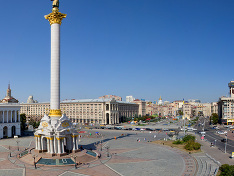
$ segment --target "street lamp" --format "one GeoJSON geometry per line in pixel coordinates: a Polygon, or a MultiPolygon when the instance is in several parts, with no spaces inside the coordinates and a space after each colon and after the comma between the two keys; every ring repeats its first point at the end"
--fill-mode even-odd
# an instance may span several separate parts
{"type": "Polygon", "coordinates": [[[101,150],[102,152],[102,141],[100,141],[101,147],[100,151],[101,150]]]}
{"type": "Polygon", "coordinates": [[[7,147],[9,148],[10,154],[9,154],[11,158],[11,146],[7,147]]]}
{"type": "Polygon", "coordinates": [[[72,156],[75,162],[75,169],[77,169],[77,164],[76,160],[77,156],[75,155],[71,155],[71,158],[72,156]]]}
{"type": "Polygon", "coordinates": [[[18,150],[19,152],[19,142],[21,141],[16,140],[18,150]]]}
{"type": "Polygon", "coordinates": [[[109,148],[111,147],[107,146],[106,145],[107,153],[107,157],[109,157],[109,148]]]}
{"type": "Polygon", "coordinates": [[[32,155],[33,159],[34,159],[34,163],[35,169],[37,169],[35,159],[37,156],[38,155],[32,155]]]}

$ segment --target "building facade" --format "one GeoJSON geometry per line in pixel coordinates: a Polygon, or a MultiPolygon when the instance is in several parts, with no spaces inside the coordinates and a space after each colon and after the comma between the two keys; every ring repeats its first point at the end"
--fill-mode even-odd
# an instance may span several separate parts
{"type": "Polygon", "coordinates": [[[230,81],[230,83],[228,84],[230,91],[230,97],[220,97],[218,103],[218,114],[220,123],[229,125],[230,124],[234,124],[234,81],[230,81]]]}
{"type": "MultiPolygon", "coordinates": [[[[139,105],[134,103],[129,103],[121,101],[117,101],[114,99],[84,99],[82,100],[65,100],[60,103],[60,107],[63,114],[64,112],[68,118],[74,123],[89,124],[89,123],[94,124],[117,124],[121,122],[126,118],[138,116],[139,105]]],[[[28,118],[32,118],[38,120],[40,120],[44,115],[49,113],[50,105],[49,103],[21,103],[21,113],[25,113],[28,118]]]]}
{"type": "Polygon", "coordinates": [[[10,86],[9,84],[7,91],[6,97],[2,100],[0,102],[0,138],[6,138],[10,137],[19,136],[21,135],[20,116],[20,105],[16,99],[15,98],[11,96],[11,91],[10,86]]]}

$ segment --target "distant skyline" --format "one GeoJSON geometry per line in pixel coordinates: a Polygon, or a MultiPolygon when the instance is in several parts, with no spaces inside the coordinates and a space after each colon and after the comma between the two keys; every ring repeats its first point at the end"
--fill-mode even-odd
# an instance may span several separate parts
{"type": "MultiPolygon", "coordinates": [[[[61,100],[68,99],[77,99],[96,98],[108,94],[121,96],[125,100],[126,95],[132,95],[136,98],[150,100],[158,100],[161,95],[164,101],[199,99],[203,102],[209,102],[218,101],[219,97],[228,95],[228,83],[234,79],[234,49],[234,16],[233,12],[234,6],[234,0],[221,1],[217,0],[195,1],[179,0],[169,0],[165,1],[159,0],[77,0],[60,0],[60,12],[67,14],[67,18],[63,20],[61,27],[61,100]]],[[[5,17],[1,19],[0,39],[1,76],[0,95],[1,100],[5,97],[8,84],[10,82],[13,96],[21,102],[26,102],[30,95],[40,102],[50,102],[50,23],[43,17],[51,12],[52,1],[48,0],[33,2],[29,0],[19,1],[14,0],[10,2],[6,1],[1,2],[0,14],[5,17]]]]}

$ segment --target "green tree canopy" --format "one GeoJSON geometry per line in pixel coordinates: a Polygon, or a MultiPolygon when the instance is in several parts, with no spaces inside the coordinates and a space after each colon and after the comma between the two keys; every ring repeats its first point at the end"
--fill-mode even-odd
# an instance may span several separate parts
{"type": "Polygon", "coordinates": [[[211,119],[213,122],[213,124],[217,124],[219,120],[219,118],[217,113],[212,113],[211,118],[211,119]]]}

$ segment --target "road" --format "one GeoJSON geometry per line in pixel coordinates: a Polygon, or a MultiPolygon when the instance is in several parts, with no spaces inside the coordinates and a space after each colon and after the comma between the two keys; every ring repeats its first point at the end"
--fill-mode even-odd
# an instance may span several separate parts
{"type": "MultiPolygon", "coordinates": [[[[215,129],[211,129],[209,125],[209,120],[207,120],[204,118],[200,118],[197,124],[196,125],[196,129],[197,127],[198,131],[203,131],[203,123],[204,125],[204,131],[206,132],[205,136],[205,140],[210,141],[208,142],[212,143],[222,151],[224,152],[225,150],[225,142],[221,142],[221,140],[225,138],[225,135],[219,135],[217,134],[215,129]]],[[[226,147],[226,152],[230,154],[233,152],[234,152],[234,141],[229,139],[228,140],[226,147]]],[[[226,129],[220,129],[223,130],[228,130],[226,129]]],[[[228,139],[228,136],[227,137],[228,139]]]]}

